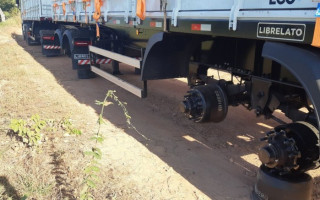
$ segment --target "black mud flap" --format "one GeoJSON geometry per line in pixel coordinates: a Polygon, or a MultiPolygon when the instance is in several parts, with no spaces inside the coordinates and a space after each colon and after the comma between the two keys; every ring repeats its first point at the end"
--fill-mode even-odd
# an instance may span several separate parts
{"type": "MultiPolygon", "coordinates": [[[[90,68],[90,59],[88,46],[80,47],[78,47],[74,46],[71,52],[72,68],[73,69],[80,69],[82,65],[83,66],[88,66],[86,67],[90,68]]],[[[86,38],[82,40],[80,41],[88,41],[90,40],[86,38]]],[[[75,42],[77,40],[76,37],[73,41],[75,42]]]]}
{"type": "Polygon", "coordinates": [[[79,66],[77,70],[77,74],[79,79],[89,79],[97,77],[97,75],[91,71],[90,65],[85,65],[83,66],[79,66]]]}
{"type": "Polygon", "coordinates": [[[42,54],[49,57],[53,56],[57,56],[61,55],[61,48],[59,44],[55,45],[54,41],[55,31],[53,30],[40,30],[40,41],[42,50],[42,54]]]}
{"type": "Polygon", "coordinates": [[[68,49],[69,51],[72,62],[72,69],[75,69],[90,68],[90,67],[89,60],[90,62],[88,45],[82,45],[78,46],[77,47],[76,42],[80,41],[81,42],[90,42],[91,40],[90,31],[85,29],[79,29],[75,27],[68,27],[63,33],[63,38],[62,45],[64,49],[68,49]]]}
{"type": "Polygon", "coordinates": [[[189,61],[194,49],[195,45],[198,44],[196,39],[194,37],[190,36],[168,33],[161,32],[154,35],[149,39],[143,61],[142,71],[141,76],[142,80],[147,80],[166,79],[170,78],[187,77],[189,70],[189,61]]]}

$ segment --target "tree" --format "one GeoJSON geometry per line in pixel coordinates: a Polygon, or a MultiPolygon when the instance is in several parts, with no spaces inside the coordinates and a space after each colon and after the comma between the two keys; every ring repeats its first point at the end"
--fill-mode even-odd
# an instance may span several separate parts
{"type": "Polygon", "coordinates": [[[0,7],[3,11],[7,11],[8,12],[12,10],[15,6],[15,0],[0,0],[0,7]]]}

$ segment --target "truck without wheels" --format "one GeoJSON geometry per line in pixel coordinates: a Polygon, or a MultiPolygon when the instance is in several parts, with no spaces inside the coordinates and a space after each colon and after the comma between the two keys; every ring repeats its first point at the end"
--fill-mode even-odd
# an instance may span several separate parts
{"type": "Polygon", "coordinates": [[[257,153],[262,163],[252,195],[252,199],[287,200],[304,200],[311,199],[312,187],[312,179],[305,172],[319,167],[320,61],[320,4],[318,0],[196,0],[65,0],[21,0],[22,28],[24,38],[29,45],[41,44],[44,56],[57,56],[65,54],[71,58],[72,68],[76,70],[80,79],[93,78],[98,75],[103,77],[141,98],[147,97],[147,82],[151,80],[187,77],[190,90],[182,99],[180,110],[190,119],[197,123],[213,122],[218,123],[226,119],[229,106],[244,106],[249,110],[254,110],[256,115],[277,120],[280,124],[264,136],[261,140],[264,144],[257,153]],[[122,73],[118,63],[124,63],[133,67],[136,73],[140,75],[142,88],[122,80],[117,76],[122,73]],[[228,72],[231,77],[230,81],[207,75],[209,69],[228,72]],[[292,122],[286,123],[272,115],[278,109],[292,122]],[[100,64],[111,64],[112,73],[100,69],[100,64]]]}

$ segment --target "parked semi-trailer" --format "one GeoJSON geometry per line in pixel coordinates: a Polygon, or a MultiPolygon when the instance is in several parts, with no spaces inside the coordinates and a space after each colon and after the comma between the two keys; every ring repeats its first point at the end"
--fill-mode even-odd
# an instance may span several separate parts
{"type": "Polygon", "coordinates": [[[229,107],[242,105],[250,110],[254,109],[257,116],[263,115],[267,118],[275,118],[273,114],[275,110],[281,110],[293,123],[285,123],[278,119],[280,125],[268,133],[262,140],[266,144],[259,150],[259,157],[262,163],[252,197],[254,199],[295,199],[300,200],[311,199],[312,187],[311,178],[303,172],[318,168],[319,163],[320,70],[320,0],[161,0],[21,0],[21,10],[23,35],[28,44],[41,43],[43,54],[47,56],[68,55],[71,59],[72,67],[76,70],[80,79],[94,77],[96,73],[141,98],[147,97],[147,80],[187,77],[190,90],[183,99],[180,107],[187,117],[197,122],[220,122],[225,119],[229,107]],[[119,63],[124,63],[133,67],[140,75],[143,87],[141,88],[119,79],[119,63]],[[206,75],[209,68],[230,72],[232,81],[206,75]],[[99,68],[100,64],[111,63],[112,73],[108,73],[99,68]]]}

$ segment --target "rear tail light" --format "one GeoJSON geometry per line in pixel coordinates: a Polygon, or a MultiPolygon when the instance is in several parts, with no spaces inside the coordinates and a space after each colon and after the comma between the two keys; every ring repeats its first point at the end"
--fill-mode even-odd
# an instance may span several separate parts
{"type": "Polygon", "coordinates": [[[75,41],[74,44],[76,46],[88,46],[92,44],[91,41],[75,41]]]}
{"type": "Polygon", "coordinates": [[[42,39],[45,40],[54,40],[54,36],[43,36],[42,39]]]}
{"type": "Polygon", "coordinates": [[[40,21],[52,21],[52,18],[50,17],[48,18],[44,17],[40,17],[40,21]]]}

